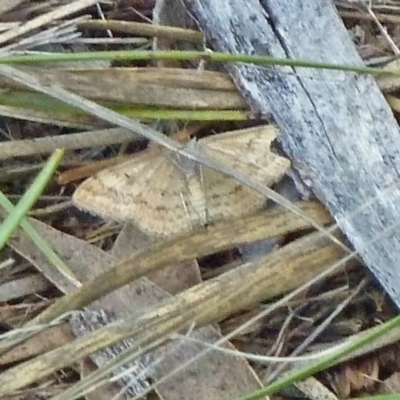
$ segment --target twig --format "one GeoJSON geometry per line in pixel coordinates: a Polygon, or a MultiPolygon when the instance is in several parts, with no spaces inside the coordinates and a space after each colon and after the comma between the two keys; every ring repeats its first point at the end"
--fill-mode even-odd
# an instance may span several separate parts
{"type": "Polygon", "coordinates": [[[77,0],[72,3],[59,7],[56,9],[29,21],[20,26],[17,27],[0,35],[0,44],[8,42],[35,29],[39,28],[55,20],[63,18],[69,15],[96,4],[99,0],[77,0]]]}
{"type": "Polygon", "coordinates": [[[53,152],[56,148],[62,148],[66,150],[70,150],[121,143],[127,142],[140,139],[141,137],[131,131],[119,128],[113,128],[104,130],[86,131],[72,134],[60,135],[56,136],[39,138],[31,140],[24,140],[4,142],[0,142],[0,160],[5,160],[13,157],[28,156],[38,154],[45,154],[53,152]]]}

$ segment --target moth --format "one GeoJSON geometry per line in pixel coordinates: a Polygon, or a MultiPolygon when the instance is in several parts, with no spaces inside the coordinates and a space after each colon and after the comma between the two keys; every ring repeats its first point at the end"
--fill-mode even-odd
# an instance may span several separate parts
{"type": "MultiPolygon", "coordinates": [[[[156,237],[172,237],[220,220],[239,217],[262,209],[265,204],[265,198],[262,194],[215,170],[204,166],[181,155],[163,149],[157,154],[148,150],[130,160],[102,171],[82,183],[74,193],[73,200],[77,207],[106,218],[133,223],[143,232],[156,237]]],[[[272,152],[270,147],[277,134],[276,127],[269,125],[219,134],[200,139],[195,143],[199,150],[234,169],[242,173],[247,174],[265,185],[270,186],[281,179],[290,166],[289,160],[272,152]]]]}

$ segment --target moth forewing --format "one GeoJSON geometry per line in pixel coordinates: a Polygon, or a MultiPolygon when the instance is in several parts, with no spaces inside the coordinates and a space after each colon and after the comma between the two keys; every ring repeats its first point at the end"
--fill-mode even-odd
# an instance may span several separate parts
{"type": "Polygon", "coordinates": [[[151,181],[153,173],[157,171],[162,159],[156,160],[157,162],[146,154],[142,154],[136,158],[106,169],[87,179],[75,190],[72,200],[77,207],[106,218],[122,221],[129,219],[131,211],[130,208],[132,197],[136,197],[145,182],[151,181]]]}
{"type": "Polygon", "coordinates": [[[266,185],[270,186],[281,179],[290,167],[290,161],[286,158],[273,153],[270,148],[272,141],[277,137],[277,128],[273,126],[262,126],[220,134],[207,138],[200,142],[205,152],[209,155],[216,158],[220,161],[241,172],[248,175],[266,185]]]}
{"type": "MultiPolygon", "coordinates": [[[[201,165],[196,162],[178,153],[172,153],[167,156],[178,170],[176,174],[181,174],[186,184],[186,189],[181,191],[181,197],[185,208],[193,227],[204,226],[207,222],[207,217],[204,182],[201,171],[201,165]]],[[[194,148],[197,147],[197,141],[193,140],[186,144],[186,147],[190,147],[194,148]]]]}
{"type": "Polygon", "coordinates": [[[141,185],[141,190],[140,194],[131,199],[130,220],[146,233],[159,236],[171,236],[190,231],[193,225],[191,208],[187,208],[188,203],[190,206],[190,195],[189,190],[185,176],[178,171],[176,166],[166,157],[162,157],[163,162],[156,174],[152,174],[152,179],[147,181],[145,185],[141,185]]]}
{"type": "Polygon", "coordinates": [[[205,192],[208,216],[209,222],[215,222],[220,220],[233,218],[251,213],[257,210],[262,209],[265,203],[265,197],[261,194],[231,178],[227,177],[221,173],[210,168],[204,167],[203,172],[207,185],[205,192]]]}
{"type": "Polygon", "coordinates": [[[232,131],[207,137],[200,140],[200,143],[205,146],[211,148],[223,150],[232,155],[251,150],[252,154],[248,154],[249,156],[262,154],[269,150],[272,142],[277,138],[278,131],[275,125],[264,125],[255,127],[232,131]],[[259,146],[263,146],[263,148],[259,148],[259,146]]]}

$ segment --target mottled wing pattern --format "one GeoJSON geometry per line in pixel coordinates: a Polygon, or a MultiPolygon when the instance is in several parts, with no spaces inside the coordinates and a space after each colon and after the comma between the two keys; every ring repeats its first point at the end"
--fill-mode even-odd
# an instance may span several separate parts
{"type": "Polygon", "coordinates": [[[191,218],[185,206],[188,196],[188,188],[183,176],[177,171],[175,166],[163,156],[159,156],[161,160],[157,167],[153,166],[151,178],[146,181],[136,178],[136,192],[138,187],[140,188],[140,193],[133,193],[129,194],[130,199],[129,214],[130,218],[142,231],[151,235],[164,236],[172,236],[192,230],[192,223],[191,218]]]}
{"type": "Polygon", "coordinates": [[[209,224],[223,219],[227,219],[251,213],[262,208],[265,203],[265,197],[257,192],[241,184],[235,180],[227,177],[220,173],[207,167],[203,167],[204,180],[208,183],[204,188],[207,207],[207,215],[209,224]]]}
{"type": "MultiPolygon", "coordinates": [[[[195,161],[185,157],[178,153],[167,152],[166,156],[174,165],[178,171],[175,171],[184,177],[188,190],[180,194],[183,198],[183,202],[191,221],[192,221],[193,227],[198,226],[204,226],[208,220],[207,216],[206,201],[204,191],[204,183],[201,174],[200,165],[195,161]]],[[[195,145],[195,141],[191,141],[186,145],[187,147],[195,145]]]]}
{"type": "Polygon", "coordinates": [[[131,177],[136,176],[145,179],[151,177],[153,170],[151,162],[151,158],[142,156],[136,158],[106,169],[96,174],[82,183],[75,192],[72,199],[76,206],[92,213],[104,217],[122,221],[128,218],[129,206],[131,201],[130,197],[133,191],[138,189],[137,182],[131,177]]]}
{"type": "MultiPolygon", "coordinates": [[[[258,127],[216,135],[199,141],[200,147],[209,155],[237,170],[252,177],[267,186],[271,185],[281,179],[290,166],[289,160],[271,152],[270,147],[272,141],[276,138],[277,132],[276,127],[267,126],[262,128],[258,127]]],[[[244,185],[233,179],[206,167],[202,167],[204,177],[209,219],[213,221],[247,214],[260,209],[264,206],[265,198],[262,194],[244,185]]]]}
{"type": "MultiPolygon", "coordinates": [[[[191,230],[196,227],[222,219],[248,214],[263,207],[265,199],[262,195],[237,181],[206,167],[195,168],[190,160],[182,161],[167,152],[155,155],[147,152],[131,160],[105,170],[82,183],[73,196],[73,200],[77,206],[98,215],[116,220],[133,222],[145,233],[165,237],[178,235],[191,230]]],[[[276,136],[276,128],[267,126],[226,133],[199,140],[199,147],[209,155],[231,167],[269,186],[281,178],[289,167],[289,161],[271,152],[270,145],[276,136]]]]}
{"type": "Polygon", "coordinates": [[[290,165],[289,160],[274,153],[270,150],[271,142],[277,137],[277,128],[269,124],[268,126],[252,128],[230,132],[209,137],[199,142],[206,153],[225,163],[235,169],[252,177],[267,186],[270,186],[281,179],[287,171],[290,165]]]}
{"type": "Polygon", "coordinates": [[[143,231],[152,235],[170,236],[191,230],[193,223],[184,203],[191,202],[187,184],[184,177],[168,159],[162,155],[149,158],[147,153],[134,159],[102,171],[83,182],[75,192],[73,198],[74,203],[80,208],[103,217],[117,220],[134,222],[143,231]]]}

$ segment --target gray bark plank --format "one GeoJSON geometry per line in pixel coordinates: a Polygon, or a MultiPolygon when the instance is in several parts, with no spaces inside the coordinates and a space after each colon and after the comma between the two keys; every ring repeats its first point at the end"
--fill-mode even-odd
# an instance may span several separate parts
{"type": "MultiPolygon", "coordinates": [[[[400,195],[399,182],[400,160],[400,138],[398,125],[373,77],[340,72],[303,69],[297,68],[295,74],[276,73],[290,68],[269,68],[240,64],[228,64],[227,69],[254,112],[263,115],[271,113],[281,129],[280,142],[304,180],[309,183],[317,197],[324,203],[361,256],[395,303],[400,308],[400,231],[393,228],[400,216],[400,195]]],[[[245,54],[270,55],[281,58],[305,59],[315,61],[359,66],[363,65],[331,1],[275,0],[185,0],[185,4],[215,51],[245,54]]]]}

